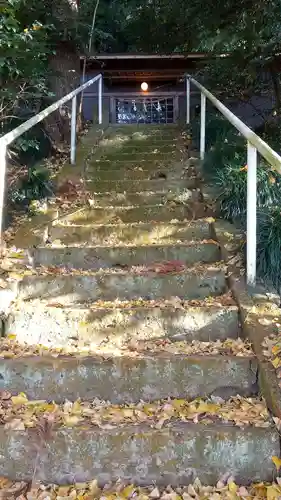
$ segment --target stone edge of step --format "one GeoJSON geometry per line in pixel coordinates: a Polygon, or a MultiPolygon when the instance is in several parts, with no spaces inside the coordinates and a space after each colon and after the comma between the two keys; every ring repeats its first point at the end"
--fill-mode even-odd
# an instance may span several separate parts
{"type": "Polygon", "coordinates": [[[241,232],[233,225],[227,222],[227,234],[225,230],[225,222],[218,220],[211,224],[211,229],[213,236],[219,243],[224,261],[228,266],[228,280],[231,292],[238,305],[243,334],[248,337],[251,342],[258,361],[259,383],[260,389],[271,412],[279,419],[281,419],[281,389],[277,378],[272,366],[264,355],[262,345],[263,339],[271,334],[275,331],[271,321],[269,319],[268,325],[262,324],[261,319],[267,317],[266,309],[272,313],[268,315],[272,320],[272,315],[280,317],[281,313],[280,307],[280,297],[276,294],[269,291],[264,284],[262,286],[264,295],[254,299],[250,289],[246,286],[245,276],[241,276],[241,268],[232,263],[235,255],[235,247],[229,248],[229,241],[233,242],[237,241],[237,247],[241,241],[241,232]]]}
{"type": "Polygon", "coordinates": [[[18,480],[34,479],[34,458],[38,457],[37,479],[47,483],[66,484],[73,482],[73,473],[76,481],[83,482],[96,477],[102,485],[110,480],[121,479],[140,484],[157,482],[170,485],[188,484],[198,476],[207,484],[215,484],[221,474],[235,471],[235,480],[244,484],[250,479],[271,480],[275,470],[271,455],[279,455],[280,449],[278,432],[273,428],[268,428],[224,426],[220,425],[184,424],[175,422],[171,428],[152,429],[148,426],[129,426],[121,429],[107,430],[94,430],[67,428],[51,431],[51,438],[47,439],[42,450],[38,456],[38,436],[36,430],[20,431],[8,431],[0,427],[2,458],[0,462],[0,475],[14,478],[16,466],[18,480]],[[223,441],[229,452],[222,465],[219,452],[223,441]],[[113,473],[102,472],[109,461],[113,466],[113,473]],[[245,443],[251,453],[245,466],[245,443]],[[206,453],[204,449],[217,448],[216,460],[213,453],[206,453]],[[154,445],[153,451],[157,459],[152,461],[150,442],[154,445]],[[177,466],[170,467],[169,462],[177,460],[177,466]],[[116,464],[117,456],[121,463],[121,467],[116,464]],[[189,457],[191,449],[193,456],[189,457]]]}

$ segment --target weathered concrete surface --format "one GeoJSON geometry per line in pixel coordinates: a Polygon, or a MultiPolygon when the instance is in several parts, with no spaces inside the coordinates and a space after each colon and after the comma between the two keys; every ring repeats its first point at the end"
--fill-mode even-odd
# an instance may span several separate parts
{"type": "Polygon", "coordinates": [[[155,262],[172,261],[180,261],[186,264],[193,264],[199,261],[204,263],[219,261],[221,257],[219,247],[212,243],[195,243],[191,245],[165,246],[150,246],[130,247],[126,246],[102,247],[88,247],[84,248],[68,247],[49,248],[43,247],[34,249],[33,256],[35,265],[52,266],[61,266],[65,268],[95,269],[117,267],[128,267],[136,265],[148,265],[155,262]]]}
{"type": "MultiPolygon", "coordinates": [[[[128,168],[125,167],[113,169],[108,169],[98,170],[94,168],[88,171],[88,175],[92,174],[91,175],[93,182],[106,181],[138,181],[153,180],[154,176],[158,176],[161,171],[161,168],[154,167],[149,170],[136,166],[131,166],[128,168]]],[[[166,167],[165,170],[166,181],[177,179],[180,182],[183,178],[184,173],[182,167],[179,169],[175,169],[170,171],[166,171],[166,167]]],[[[188,176],[184,177],[188,179],[188,176]]]]}
{"type": "MultiPolygon", "coordinates": [[[[90,480],[94,477],[102,484],[117,480],[138,484],[171,484],[175,486],[192,483],[197,476],[203,483],[214,485],[223,475],[231,473],[237,483],[247,484],[251,482],[270,481],[276,472],[271,457],[280,453],[278,432],[272,428],[267,429],[250,427],[242,429],[230,426],[184,424],[176,423],[170,428],[164,428],[160,430],[152,429],[147,426],[132,426],[108,431],[97,429],[64,428],[53,431],[51,437],[40,451],[36,472],[36,479],[48,483],[57,483],[62,485],[90,480]]],[[[38,436],[34,429],[25,432],[7,431],[0,427],[0,475],[19,480],[32,480],[34,473],[34,467],[38,446],[38,436]]]]}
{"type": "Polygon", "coordinates": [[[81,209],[74,214],[59,220],[58,225],[86,225],[99,224],[122,223],[145,222],[166,222],[164,221],[191,219],[193,216],[193,205],[191,201],[188,206],[182,205],[172,205],[168,207],[164,205],[160,205],[128,207],[107,207],[87,209],[81,209]]]}
{"type": "Polygon", "coordinates": [[[215,296],[226,292],[227,287],[225,274],[224,270],[205,267],[200,273],[194,269],[183,273],[162,275],[157,273],[149,273],[142,275],[127,273],[94,273],[87,275],[50,275],[26,276],[19,283],[18,287],[19,297],[26,300],[37,298],[46,299],[56,303],[68,304],[86,301],[107,300],[113,300],[117,298],[125,300],[132,300],[141,297],[148,300],[176,296],[187,299],[203,299],[209,296],[215,296]]]}
{"type": "Polygon", "coordinates": [[[135,193],[130,193],[126,192],[122,193],[96,193],[93,197],[94,205],[98,207],[121,206],[154,205],[165,204],[181,200],[182,202],[193,201],[200,201],[202,196],[199,189],[193,190],[185,189],[183,190],[175,190],[172,192],[167,191],[157,192],[153,192],[147,191],[135,193]]]}
{"type": "Polygon", "coordinates": [[[140,400],[151,401],[169,397],[193,399],[197,397],[209,396],[216,390],[216,395],[223,394],[226,390],[229,397],[239,394],[246,396],[256,393],[257,365],[254,357],[220,356],[187,356],[164,354],[158,355],[154,353],[150,358],[148,354],[141,358],[137,358],[125,356],[107,359],[91,357],[85,358],[61,357],[63,358],[30,357],[11,359],[2,359],[0,366],[0,388],[15,394],[23,392],[32,400],[46,399],[62,403],[65,399],[74,400],[80,398],[86,400],[92,400],[96,398],[114,403],[135,402],[140,400]]]}
{"type": "Polygon", "coordinates": [[[38,300],[13,308],[6,324],[6,334],[15,334],[19,342],[26,342],[33,345],[42,344],[51,347],[79,346],[93,348],[108,339],[120,346],[132,339],[142,340],[155,339],[166,337],[177,340],[181,339],[207,341],[230,338],[237,338],[239,331],[238,311],[236,307],[215,307],[211,306],[193,307],[187,307],[180,309],[175,309],[171,307],[161,308],[148,308],[140,307],[103,309],[99,310],[89,309],[84,306],[80,308],[57,308],[49,307],[43,302],[38,300]]]}
{"type": "Polygon", "coordinates": [[[87,189],[88,189],[94,192],[122,192],[126,191],[128,192],[151,191],[157,192],[158,191],[165,191],[179,189],[190,189],[198,187],[198,180],[195,178],[191,179],[175,180],[158,179],[148,180],[141,180],[137,182],[134,180],[113,181],[108,180],[102,181],[100,180],[96,181],[92,181],[87,182],[87,189]]]}
{"type": "Polygon", "coordinates": [[[207,222],[198,220],[198,221],[190,221],[187,223],[160,223],[156,224],[150,223],[118,224],[95,226],[97,227],[83,226],[67,226],[67,233],[65,227],[57,225],[50,228],[50,237],[51,241],[58,240],[67,245],[79,244],[90,245],[113,245],[128,244],[133,245],[174,244],[196,240],[207,239],[211,237],[210,230],[210,226],[207,222]]]}

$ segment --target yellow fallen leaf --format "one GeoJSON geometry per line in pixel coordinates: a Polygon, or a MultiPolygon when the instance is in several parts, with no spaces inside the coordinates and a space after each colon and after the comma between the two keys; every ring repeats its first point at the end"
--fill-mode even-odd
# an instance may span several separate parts
{"type": "Polygon", "coordinates": [[[280,470],[281,466],[281,460],[280,458],[276,456],[272,456],[272,461],[274,464],[277,470],[277,472],[280,470]]]}
{"type": "Polygon", "coordinates": [[[267,487],[267,500],[279,500],[280,498],[281,493],[281,489],[279,486],[275,485],[272,485],[267,487]]]}
{"type": "Polygon", "coordinates": [[[281,359],[278,357],[277,357],[273,359],[272,362],[273,365],[275,369],[280,368],[281,366],[281,359]]]}
{"type": "Polygon", "coordinates": [[[200,402],[198,407],[197,410],[198,413],[209,413],[214,414],[218,412],[220,408],[220,406],[216,404],[212,403],[207,403],[203,401],[201,402],[200,402]]]}
{"type": "Polygon", "coordinates": [[[71,427],[77,425],[81,420],[82,419],[78,416],[74,415],[64,415],[63,420],[65,425],[69,427],[71,427]]]}
{"type": "Polygon", "coordinates": [[[80,414],[82,410],[81,408],[81,404],[80,401],[75,401],[73,404],[72,409],[73,410],[71,410],[73,414],[80,414]]]}
{"type": "Polygon", "coordinates": [[[24,393],[20,393],[20,394],[16,396],[12,396],[11,399],[12,403],[15,405],[23,405],[27,403],[28,403],[28,399],[26,395],[24,393]]]}
{"type": "Polygon", "coordinates": [[[278,345],[274,345],[272,348],[272,352],[275,356],[276,355],[281,351],[281,346],[278,345]]]}
{"type": "Polygon", "coordinates": [[[16,338],[16,334],[8,334],[7,337],[9,340],[15,340],[16,338]]]}
{"type": "Polygon", "coordinates": [[[121,496],[122,498],[126,498],[126,499],[130,498],[133,493],[135,490],[135,486],[131,484],[131,485],[126,486],[121,492],[121,496]]]}
{"type": "Polygon", "coordinates": [[[238,491],[238,487],[234,481],[230,481],[228,484],[228,488],[231,493],[236,493],[238,491]]]}
{"type": "Polygon", "coordinates": [[[186,400],[184,399],[176,399],[171,402],[171,403],[173,407],[177,410],[181,410],[184,405],[186,404],[186,400]]]}

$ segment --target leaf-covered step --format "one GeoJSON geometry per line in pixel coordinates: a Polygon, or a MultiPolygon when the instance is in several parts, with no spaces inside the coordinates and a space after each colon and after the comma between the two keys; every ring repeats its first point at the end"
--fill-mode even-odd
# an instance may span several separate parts
{"type": "Polygon", "coordinates": [[[202,197],[201,193],[199,189],[190,190],[188,189],[183,189],[185,190],[163,191],[158,192],[148,191],[132,193],[128,192],[120,193],[111,192],[105,193],[93,193],[92,199],[88,202],[94,207],[124,206],[124,207],[128,206],[147,205],[157,205],[171,203],[183,204],[192,201],[200,201],[202,197]]]}
{"type": "Polygon", "coordinates": [[[139,265],[150,266],[153,264],[157,267],[162,266],[164,271],[165,266],[173,265],[180,269],[187,265],[195,264],[197,262],[213,262],[217,261],[221,258],[219,246],[211,240],[205,240],[201,243],[193,242],[190,244],[173,246],[171,245],[134,246],[94,247],[86,247],[82,248],[74,247],[38,247],[31,251],[33,255],[33,261],[36,266],[52,266],[65,268],[87,269],[95,269],[117,267],[128,268],[139,265]]]}
{"type": "Polygon", "coordinates": [[[175,180],[177,179],[172,180],[161,178],[145,180],[139,180],[137,183],[136,180],[121,180],[117,181],[113,180],[95,180],[97,181],[89,180],[87,183],[87,189],[94,192],[110,192],[114,191],[119,192],[129,191],[127,192],[152,191],[156,192],[161,191],[165,191],[179,189],[192,189],[198,187],[198,181],[195,177],[190,179],[175,180]]]}
{"type": "Polygon", "coordinates": [[[55,244],[76,245],[132,245],[175,244],[211,238],[210,224],[204,220],[195,220],[197,221],[182,222],[176,221],[168,223],[144,223],[122,224],[110,224],[93,226],[66,226],[55,225],[51,227],[49,236],[51,241],[55,244]]]}
{"type": "Polygon", "coordinates": [[[204,265],[196,266],[180,272],[171,273],[153,272],[140,268],[130,272],[117,270],[92,272],[80,271],[60,274],[46,270],[42,272],[40,268],[32,275],[23,275],[18,284],[18,297],[24,300],[28,300],[36,298],[47,299],[51,302],[59,302],[63,304],[73,304],[86,301],[111,300],[118,298],[122,300],[131,300],[141,297],[150,300],[178,296],[185,299],[203,299],[209,296],[216,296],[225,293],[227,289],[225,270],[222,264],[216,265],[204,265]]]}
{"type": "Polygon", "coordinates": [[[30,399],[46,399],[52,401],[60,402],[66,399],[93,399],[97,398],[115,403],[134,402],[140,400],[149,401],[162,398],[173,397],[192,399],[201,395],[206,397],[212,395],[216,397],[228,398],[239,393],[245,397],[258,393],[257,380],[257,364],[254,356],[248,355],[243,356],[231,355],[200,355],[175,354],[162,350],[157,351],[145,351],[134,356],[133,352],[122,356],[104,353],[84,357],[78,356],[27,356],[19,358],[2,359],[0,366],[0,389],[14,393],[25,392],[30,399]]]}
{"type": "Polygon", "coordinates": [[[149,170],[138,167],[129,166],[115,169],[113,164],[110,169],[100,169],[98,170],[94,168],[87,171],[87,176],[88,180],[95,182],[105,181],[142,181],[162,179],[169,181],[188,179],[190,181],[191,177],[195,177],[191,173],[185,172],[182,168],[178,169],[172,169],[170,170],[162,168],[157,168],[149,170]]]}
{"type": "Polygon", "coordinates": [[[3,477],[1,489],[6,498],[14,492],[26,491],[31,494],[34,500],[40,500],[43,496],[48,495],[54,500],[60,500],[62,495],[67,495],[73,499],[85,497],[84,496],[102,500],[106,499],[131,498],[143,500],[155,499],[166,500],[190,500],[198,495],[200,499],[208,497],[217,500],[224,500],[232,496],[234,492],[241,498],[257,498],[266,500],[271,496],[281,495],[281,487],[278,482],[279,479],[273,482],[254,482],[246,486],[236,483],[231,476],[222,480],[218,480],[215,485],[204,484],[197,478],[191,483],[184,485],[175,484],[174,486],[161,484],[143,485],[139,485],[120,480],[103,486],[95,479],[82,483],[75,483],[65,486],[53,485],[55,484],[46,485],[37,481],[36,486],[31,489],[31,485],[26,482],[15,482],[3,477]]]}
{"type": "Polygon", "coordinates": [[[271,481],[275,468],[272,458],[280,455],[279,434],[271,423],[264,402],[258,399],[236,399],[219,404],[201,399],[190,403],[184,400],[159,401],[149,405],[141,403],[124,407],[111,407],[101,402],[85,403],[67,401],[61,408],[43,401],[29,402],[22,394],[9,401],[8,396],[3,405],[5,414],[11,411],[13,415],[0,429],[1,452],[0,463],[0,475],[13,478],[16,470],[17,480],[31,480],[34,476],[34,461],[36,457],[36,480],[64,485],[74,482],[73,477],[80,482],[88,481],[94,477],[103,485],[117,480],[140,484],[180,485],[192,482],[198,477],[202,482],[215,485],[219,478],[232,474],[237,482],[248,484],[253,481],[271,481]],[[38,454],[38,432],[44,443],[38,454]]]}
{"type": "MultiPolygon", "coordinates": [[[[57,224],[60,225],[74,225],[79,226],[97,224],[123,223],[144,222],[162,222],[176,220],[191,219],[195,210],[197,209],[197,204],[190,202],[188,206],[175,204],[128,207],[105,207],[85,209],[78,210],[75,214],[60,219],[57,224]]],[[[199,209],[202,207],[199,204],[199,209]]]]}
{"type": "MultiPolygon", "coordinates": [[[[163,301],[148,301],[138,300],[126,302],[115,300],[111,302],[102,301],[87,305],[83,304],[70,308],[58,303],[51,304],[37,300],[14,306],[10,314],[5,327],[6,334],[14,334],[19,341],[34,345],[41,344],[51,347],[73,349],[95,349],[101,345],[121,347],[135,341],[165,339],[207,341],[224,340],[229,337],[236,338],[239,332],[239,326],[238,309],[227,295],[206,301],[185,302],[176,297],[163,301]]],[[[12,347],[8,346],[6,351],[13,351],[12,347]]]]}

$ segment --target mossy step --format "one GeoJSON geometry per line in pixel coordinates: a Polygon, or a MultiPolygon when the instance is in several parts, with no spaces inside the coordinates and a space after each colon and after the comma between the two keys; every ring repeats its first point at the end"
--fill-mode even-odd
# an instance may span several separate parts
{"type": "Polygon", "coordinates": [[[143,357],[125,356],[114,356],[110,357],[98,356],[81,357],[65,356],[60,357],[48,356],[33,356],[1,360],[0,369],[0,388],[13,394],[24,393],[30,400],[40,400],[44,399],[61,403],[67,400],[96,400],[109,401],[114,404],[131,403],[139,401],[150,401],[172,397],[192,400],[198,397],[207,397],[212,394],[221,395],[226,392],[229,397],[239,394],[246,396],[256,395],[258,389],[256,384],[257,376],[257,363],[253,355],[248,357],[213,355],[206,356],[200,355],[177,355],[161,353],[157,355],[154,351],[151,355],[144,353],[143,357]]]}
{"type": "Polygon", "coordinates": [[[174,246],[170,245],[152,246],[147,245],[138,247],[134,246],[102,247],[88,247],[84,248],[70,247],[62,247],[54,248],[38,247],[32,250],[32,252],[35,266],[60,266],[64,268],[89,269],[95,269],[117,267],[144,265],[148,265],[154,263],[160,263],[164,261],[180,261],[180,264],[187,265],[195,264],[197,262],[214,262],[220,260],[221,256],[219,247],[214,243],[197,243],[195,242],[189,245],[180,245],[174,246]]]}
{"type": "Polygon", "coordinates": [[[166,153],[167,155],[172,154],[179,150],[178,146],[170,141],[160,141],[152,143],[149,141],[124,141],[117,153],[125,154],[129,153],[132,154],[136,154],[140,153],[149,154],[153,155],[159,153],[166,153]]]}
{"type": "MultiPolygon", "coordinates": [[[[126,223],[141,222],[169,222],[173,220],[183,220],[192,219],[196,207],[195,203],[189,202],[189,204],[184,205],[174,203],[170,203],[165,205],[152,205],[129,207],[107,207],[83,209],[79,210],[74,214],[59,219],[56,225],[73,226],[84,226],[96,224],[126,223]]],[[[204,205],[198,204],[198,208],[201,209],[201,214],[204,215],[204,205]]]]}
{"type": "Polygon", "coordinates": [[[42,344],[51,347],[63,348],[78,345],[82,347],[95,347],[108,340],[118,346],[135,339],[139,341],[144,340],[170,338],[176,340],[189,340],[208,341],[223,340],[230,337],[237,338],[239,326],[238,310],[236,306],[226,306],[220,305],[220,298],[216,298],[216,305],[202,301],[194,305],[186,303],[182,305],[178,299],[173,299],[177,306],[163,302],[147,302],[135,301],[124,303],[117,302],[94,304],[81,304],[74,307],[50,307],[47,302],[36,300],[24,304],[14,305],[5,326],[5,333],[15,335],[19,342],[26,342],[31,345],[42,344]]]}
{"type": "Polygon", "coordinates": [[[198,181],[195,177],[188,179],[177,180],[157,179],[141,180],[137,182],[134,180],[98,180],[94,181],[90,179],[88,175],[87,189],[93,192],[114,192],[121,193],[125,192],[154,191],[154,192],[174,190],[181,189],[192,189],[198,187],[198,181]]]}
{"type": "MultiPolygon", "coordinates": [[[[156,169],[154,168],[159,167],[159,171],[163,166],[166,168],[171,167],[172,169],[175,164],[177,165],[181,162],[177,162],[172,158],[167,157],[161,160],[153,157],[147,158],[140,158],[138,159],[134,158],[130,159],[122,158],[121,159],[116,155],[114,159],[103,159],[101,160],[97,157],[99,156],[88,159],[87,164],[87,169],[89,170],[94,169],[92,170],[109,169],[127,167],[140,167],[147,170],[156,169]]],[[[185,162],[185,166],[194,167],[187,162],[185,162]]],[[[183,164],[183,162],[180,163],[183,164]]]]}
{"type": "Polygon", "coordinates": [[[178,150],[173,152],[167,153],[164,151],[157,150],[157,153],[143,152],[140,151],[136,153],[128,151],[123,153],[122,149],[107,151],[98,151],[98,158],[102,161],[109,160],[113,162],[117,159],[121,161],[130,161],[135,162],[142,159],[146,159],[149,161],[152,159],[156,160],[160,162],[165,162],[166,160],[171,161],[178,162],[183,158],[183,154],[178,150]]]}
{"type": "Polygon", "coordinates": [[[185,173],[184,173],[182,168],[177,171],[175,170],[167,171],[167,169],[155,169],[155,171],[149,170],[144,170],[140,168],[134,168],[119,168],[107,170],[88,170],[87,175],[88,179],[95,181],[120,181],[149,180],[161,179],[161,176],[165,175],[165,180],[168,181],[174,179],[181,181],[183,177],[189,179],[189,176],[185,173]]]}
{"type": "Polygon", "coordinates": [[[144,274],[140,274],[128,272],[99,272],[67,274],[61,275],[56,273],[52,274],[24,276],[18,283],[18,294],[21,299],[28,300],[36,298],[47,299],[52,303],[71,304],[87,301],[108,300],[114,300],[118,298],[122,300],[130,300],[142,297],[150,300],[175,296],[187,299],[202,299],[206,297],[220,295],[226,291],[227,286],[224,268],[211,266],[207,264],[175,274],[163,274],[144,271],[144,274]]]}
{"type": "Polygon", "coordinates": [[[54,244],[58,243],[70,246],[73,245],[123,245],[127,244],[131,245],[174,244],[207,239],[211,238],[210,224],[203,219],[181,223],[143,223],[102,225],[93,227],[89,226],[67,226],[67,229],[63,226],[56,225],[50,228],[50,239],[54,244]]]}
{"type": "Polygon", "coordinates": [[[268,428],[250,426],[240,427],[230,425],[206,423],[199,424],[176,421],[168,427],[158,429],[146,424],[118,426],[111,428],[109,423],[105,428],[79,426],[74,428],[62,426],[52,429],[50,437],[44,439],[44,445],[38,454],[38,432],[34,429],[19,431],[0,427],[1,456],[0,461],[0,476],[33,482],[34,474],[34,461],[36,460],[36,480],[44,483],[66,485],[75,481],[84,482],[94,478],[102,485],[117,481],[139,484],[154,484],[178,486],[182,484],[188,484],[199,478],[203,484],[215,485],[220,478],[228,476],[230,472],[235,475],[235,482],[246,485],[252,482],[270,481],[277,472],[271,458],[280,454],[279,437],[277,430],[273,426],[268,428]]]}
{"type": "Polygon", "coordinates": [[[148,191],[132,193],[128,192],[120,193],[94,193],[92,200],[94,207],[124,206],[153,205],[166,204],[169,202],[185,203],[191,201],[200,201],[202,197],[201,193],[199,189],[186,189],[182,190],[166,191],[156,192],[148,191]]]}

